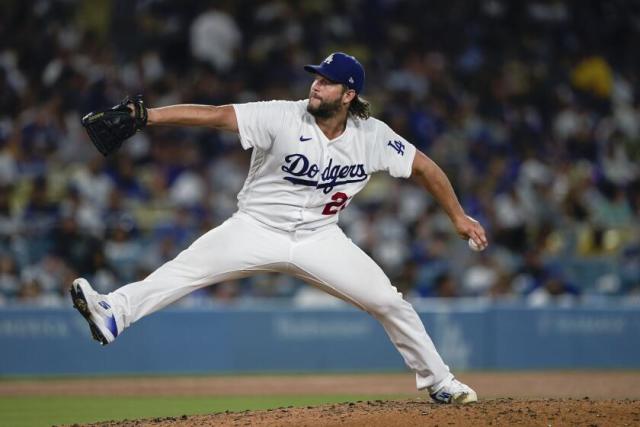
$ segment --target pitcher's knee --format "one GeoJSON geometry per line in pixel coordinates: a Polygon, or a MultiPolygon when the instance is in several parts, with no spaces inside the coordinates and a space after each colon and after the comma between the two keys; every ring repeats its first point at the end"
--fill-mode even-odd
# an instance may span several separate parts
{"type": "Polygon", "coordinates": [[[403,309],[407,303],[398,292],[393,292],[371,301],[367,303],[366,310],[376,317],[385,317],[392,313],[403,309]]]}

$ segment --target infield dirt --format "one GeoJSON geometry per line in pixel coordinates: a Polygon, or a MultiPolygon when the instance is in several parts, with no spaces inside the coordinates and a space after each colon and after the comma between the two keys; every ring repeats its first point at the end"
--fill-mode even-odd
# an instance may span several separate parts
{"type": "Polygon", "coordinates": [[[424,393],[415,392],[411,374],[361,375],[232,376],[160,378],[120,378],[24,381],[0,383],[0,395],[144,395],[217,396],[314,394],[395,395],[407,395],[406,399],[347,402],[310,407],[289,407],[239,412],[225,412],[202,415],[177,415],[172,417],[138,420],[104,422],[92,425],[120,427],[125,426],[324,426],[509,426],[514,425],[537,426],[640,426],[640,372],[530,372],[525,373],[465,373],[458,378],[477,389],[481,402],[466,406],[448,406],[432,404],[424,393]]]}
{"type": "Polygon", "coordinates": [[[640,426],[640,406],[638,401],[595,401],[588,399],[559,399],[531,400],[497,399],[464,406],[447,406],[427,403],[423,398],[397,401],[362,401],[303,408],[284,408],[256,411],[162,418],[124,422],[111,422],[96,424],[102,426],[164,426],[358,426],[377,427],[400,426],[510,426],[516,425],[535,426],[640,426]]]}

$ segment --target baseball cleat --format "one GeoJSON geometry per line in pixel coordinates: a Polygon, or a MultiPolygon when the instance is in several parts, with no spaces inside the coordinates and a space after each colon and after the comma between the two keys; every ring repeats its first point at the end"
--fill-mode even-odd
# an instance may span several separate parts
{"type": "Polygon", "coordinates": [[[477,402],[477,395],[475,391],[468,386],[453,378],[452,380],[435,392],[430,394],[430,396],[434,402],[442,404],[465,404],[477,402]]]}
{"type": "Polygon", "coordinates": [[[70,291],[74,309],[75,307],[89,324],[92,335],[95,340],[99,341],[102,345],[106,345],[114,341],[118,334],[118,329],[113,311],[105,296],[98,293],[93,289],[87,280],[80,278],[73,281],[70,291]]]}

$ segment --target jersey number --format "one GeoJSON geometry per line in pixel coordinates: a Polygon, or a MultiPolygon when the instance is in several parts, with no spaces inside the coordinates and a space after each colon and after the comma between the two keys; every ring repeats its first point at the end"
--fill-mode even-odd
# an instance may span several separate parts
{"type": "Polygon", "coordinates": [[[322,215],[333,215],[337,213],[341,210],[344,209],[345,205],[349,198],[346,194],[341,192],[337,192],[330,198],[334,201],[326,204],[323,210],[322,215]]]}

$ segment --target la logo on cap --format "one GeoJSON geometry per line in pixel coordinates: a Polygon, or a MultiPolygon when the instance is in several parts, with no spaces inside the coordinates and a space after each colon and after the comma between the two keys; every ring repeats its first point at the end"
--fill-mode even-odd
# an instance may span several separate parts
{"type": "Polygon", "coordinates": [[[328,63],[326,64],[330,64],[333,60],[333,58],[334,54],[330,54],[323,62],[328,63]]]}

